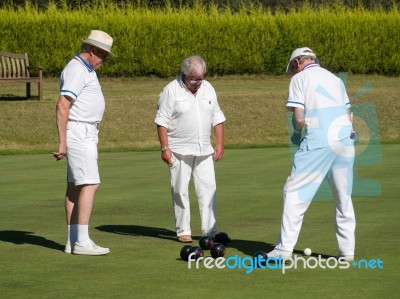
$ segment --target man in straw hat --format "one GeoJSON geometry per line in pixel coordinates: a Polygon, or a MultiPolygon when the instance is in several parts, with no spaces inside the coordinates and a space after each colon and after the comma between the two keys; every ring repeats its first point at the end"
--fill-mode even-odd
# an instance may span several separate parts
{"type": "Polygon", "coordinates": [[[288,110],[293,112],[292,120],[294,131],[290,141],[299,147],[294,157],[292,171],[286,182],[283,194],[283,211],[281,229],[275,249],[268,253],[268,257],[290,259],[300,232],[304,215],[323,180],[327,178],[333,191],[335,206],[335,220],[336,234],[339,250],[338,257],[352,263],[354,259],[355,241],[355,216],[351,198],[353,179],[353,168],[355,151],[354,144],[356,135],[353,130],[350,109],[350,102],[343,83],[341,79],[319,65],[316,54],[309,48],[304,47],[294,50],[287,66],[287,72],[293,75],[289,87],[289,93],[286,105],[288,110]],[[301,137],[304,130],[304,138],[301,137]]]}
{"type": "Polygon", "coordinates": [[[113,41],[112,37],[103,31],[93,30],[85,41],[81,39],[82,53],[78,54],[69,62],[61,73],[60,82],[60,92],[56,109],[56,119],[58,131],[58,150],[52,154],[58,161],[67,156],[67,187],[65,201],[66,217],[68,228],[68,238],[64,252],[69,253],[87,255],[107,255],[111,250],[96,245],[89,237],[89,223],[95,195],[100,183],[100,179],[97,160],[98,156],[97,146],[99,125],[103,117],[105,106],[105,100],[95,71],[100,68],[110,54],[113,41]]]}

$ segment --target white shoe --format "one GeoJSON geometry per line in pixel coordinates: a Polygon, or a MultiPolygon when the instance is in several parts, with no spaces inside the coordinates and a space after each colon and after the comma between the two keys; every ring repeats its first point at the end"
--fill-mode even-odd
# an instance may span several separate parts
{"type": "Polygon", "coordinates": [[[71,244],[70,242],[67,242],[65,246],[64,252],[70,254],[72,253],[71,244]]]}
{"type": "Polygon", "coordinates": [[[90,241],[90,243],[86,245],[82,245],[78,243],[75,243],[73,251],[73,254],[82,255],[93,255],[95,256],[100,255],[104,255],[109,253],[110,252],[109,248],[104,248],[97,245],[92,241],[90,241]]]}
{"type": "Polygon", "coordinates": [[[276,249],[274,249],[274,250],[268,253],[267,254],[268,258],[272,257],[273,258],[277,259],[281,258],[282,260],[291,259],[292,257],[292,252],[284,251],[276,249]]]}
{"type": "Polygon", "coordinates": [[[354,255],[346,255],[338,254],[337,257],[337,259],[340,259],[346,261],[350,263],[354,262],[354,255]]]}

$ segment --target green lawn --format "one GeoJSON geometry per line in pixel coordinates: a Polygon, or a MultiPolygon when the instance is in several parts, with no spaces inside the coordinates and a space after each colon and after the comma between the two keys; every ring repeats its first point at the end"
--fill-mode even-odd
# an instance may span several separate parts
{"type": "MultiPolygon", "coordinates": [[[[399,196],[400,190],[399,179],[400,145],[382,145],[382,161],[376,164],[357,166],[357,176],[377,181],[382,186],[379,196],[355,196],[354,203],[357,220],[356,260],[381,259],[384,269],[370,269],[351,267],[347,269],[288,269],[284,275],[281,270],[258,269],[247,275],[245,269],[207,269],[201,265],[199,269],[188,269],[188,264],[179,259],[180,244],[175,241],[172,209],[168,181],[168,170],[161,160],[159,152],[100,153],[102,185],[97,194],[91,225],[91,237],[100,245],[110,247],[110,256],[90,257],[69,255],[62,252],[66,239],[66,229],[64,219],[63,197],[65,190],[65,161],[55,162],[50,154],[0,156],[0,254],[1,264],[0,287],[2,298],[202,298],[390,298],[397,298],[400,290],[398,282],[400,262],[398,258],[399,196]]],[[[250,256],[258,250],[270,250],[275,242],[281,219],[281,195],[284,182],[290,170],[290,148],[263,148],[259,149],[228,149],[223,160],[216,165],[218,189],[217,214],[219,229],[228,232],[233,241],[227,249],[226,257],[237,255],[241,257],[250,256]]],[[[333,201],[316,200],[307,212],[295,253],[299,254],[306,247],[312,248],[315,255],[336,255],[337,247],[333,225],[333,201]]],[[[199,219],[196,199],[192,196],[192,223],[194,235],[199,236],[199,219]]]]}

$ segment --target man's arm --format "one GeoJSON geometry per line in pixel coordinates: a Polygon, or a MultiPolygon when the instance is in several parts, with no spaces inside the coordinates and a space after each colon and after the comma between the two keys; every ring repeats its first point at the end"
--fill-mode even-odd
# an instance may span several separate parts
{"type": "Polygon", "coordinates": [[[157,125],[157,131],[160,143],[161,149],[161,157],[164,162],[168,164],[172,164],[172,153],[169,147],[168,143],[167,128],[163,127],[164,126],[157,125]]]}
{"type": "Polygon", "coordinates": [[[304,110],[301,108],[295,107],[297,108],[293,108],[293,112],[292,121],[293,127],[295,131],[302,131],[305,123],[305,119],[304,110]]]}
{"type": "Polygon", "coordinates": [[[58,140],[59,138],[58,148],[57,152],[54,152],[53,155],[57,160],[60,160],[67,155],[67,151],[66,137],[67,131],[67,127],[69,116],[69,112],[71,105],[72,101],[71,97],[60,95],[56,107],[56,121],[58,132],[58,140]]]}
{"type": "Polygon", "coordinates": [[[353,114],[349,108],[346,109],[347,115],[351,123],[353,123],[353,114]]]}
{"type": "Polygon", "coordinates": [[[216,135],[216,144],[214,150],[214,160],[217,161],[222,159],[224,152],[224,123],[221,123],[214,126],[214,130],[216,135]]]}
{"type": "Polygon", "coordinates": [[[294,131],[291,137],[291,142],[296,145],[300,145],[301,141],[302,132],[305,122],[305,120],[304,109],[296,107],[288,107],[288,110],[293,112],[292,119],[292,123],[294,131]]]}

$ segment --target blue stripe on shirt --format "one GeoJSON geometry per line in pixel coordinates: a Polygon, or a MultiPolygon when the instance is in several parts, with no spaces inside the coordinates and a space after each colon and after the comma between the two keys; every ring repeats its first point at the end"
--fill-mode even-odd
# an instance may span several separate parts
{"type": "Polygon", "coordinates": [[[290,104],[300,105],[304,107],[306,106],[303,104],[303,103],[291,101],[288,101],[286,105],[287,107],[289,103],[290,104]]]}
{"type": "Polygon", "coordinates": [[[77,95],[71,91],[69,90],[61,90],[60,92],[68,93],[72,94],[74,99],[78,98],[77,97],[77,95]]]}

